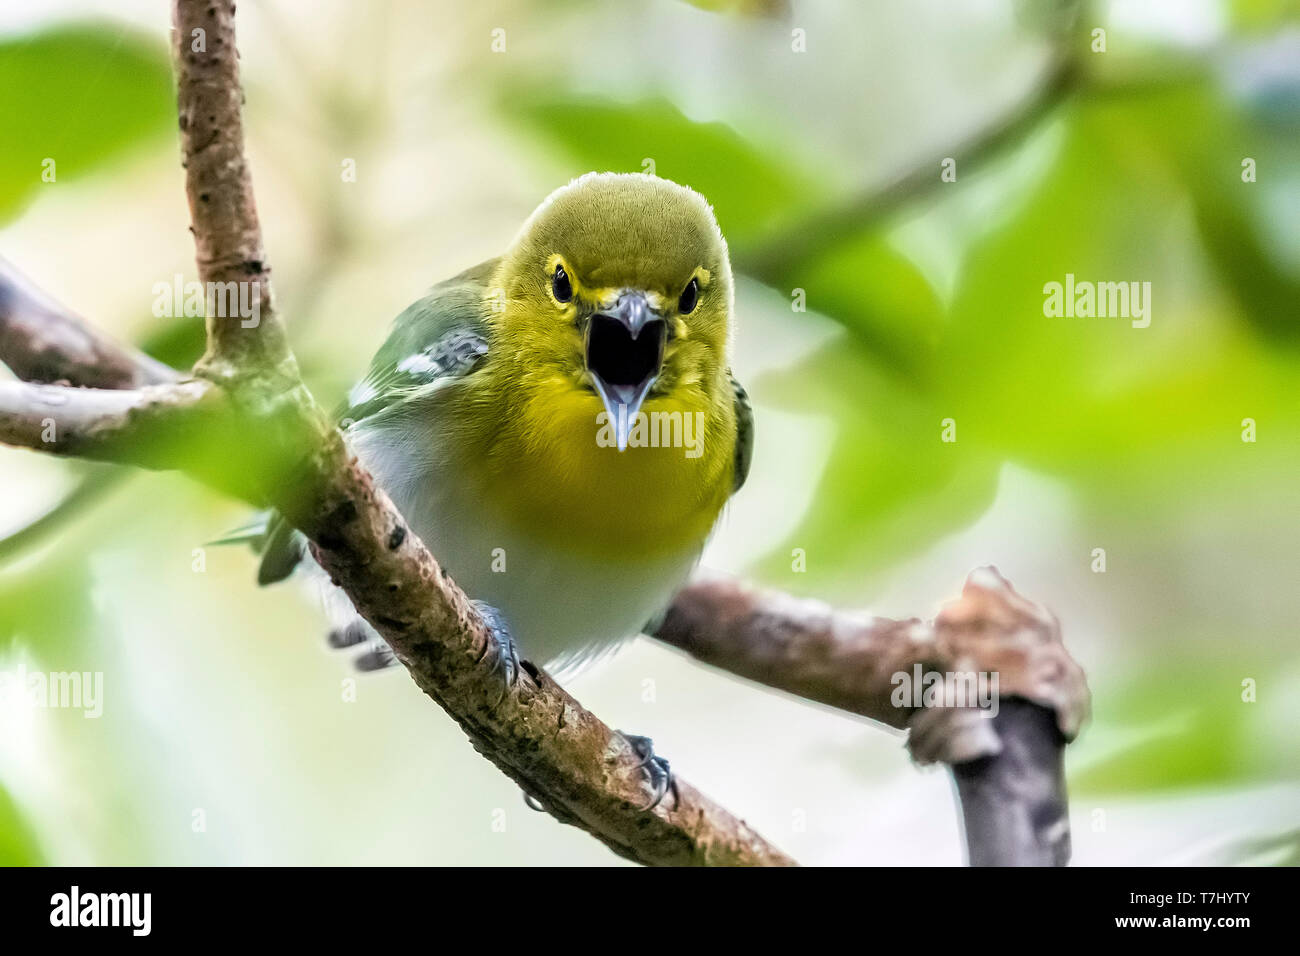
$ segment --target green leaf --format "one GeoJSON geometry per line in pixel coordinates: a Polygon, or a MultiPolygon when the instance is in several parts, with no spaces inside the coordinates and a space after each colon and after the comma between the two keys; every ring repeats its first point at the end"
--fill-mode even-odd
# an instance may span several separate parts
{"type": "Polygon", "coordinates": [[[691,5],[710,12],[727,14],[745,17],[768,18],[778,19],[788,17],[791,11],[790,0],[684,0],[691,5]]]}
{"type": "Polygon", "coordinates": [[[14,216],[42,190],[56,189],[58,184],[79,178],[167,129],[175,119],[167,52],[151,39],[126,31],[123,26],[105,23],[93,25],[64,25],[26,36],[0,39],[0,120],[5,147],[0,152],[0,223],[14,216]]]}

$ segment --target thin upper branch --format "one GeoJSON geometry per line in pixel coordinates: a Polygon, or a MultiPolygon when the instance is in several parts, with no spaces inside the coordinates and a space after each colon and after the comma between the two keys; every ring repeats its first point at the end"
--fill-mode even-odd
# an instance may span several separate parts
{"type": "Polygon", "coordinates": [[[208,315],[208,351],[197,370],[220,381],[256,371],[264,377],[271,371],[289,383],[298,377],[282,323],[277,316],[244,144],[239,58],[235,40],[235,3],[230,0],[195,2],[180,0],[173,5],[173,47],[178,93],[178,115],[186,173],[186,185],[200,279],[205,283],[236,284],[247,289],[244,301],[257,303],[259,314],[254,325],[244,315],[208,315]]]}
{"type": "MultiPolygon", "coordinates": [[[[845,236],[860,234],[941,185],[939,157],[926,157],[882,185],[868,187],[852,198],[813,212],[796,222],[779,228],[771,238],[735,253],[736,268],[764,282],[779,282],[843,241],[845,236]]],[[[1040,124],[1076,88],[1080,74],[1077,58],[1067,53],[1057,53],[1030,94],[1011,111],[943,153],[957,160],[962,176],[979,167],[1040,124]]]]}

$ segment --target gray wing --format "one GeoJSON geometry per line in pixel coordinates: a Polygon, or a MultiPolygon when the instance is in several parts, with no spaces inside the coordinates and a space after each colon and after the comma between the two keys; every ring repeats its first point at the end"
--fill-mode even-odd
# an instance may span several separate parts
{"type": "Polygon", "coordinates": [[[747,478],[752,460],[754,433],[754,423],[752,406],[747,392],[732,374],[730,380],[733,389],[737,431],[734,456],[734,471],[733,494],[741,489],[747,478]]]}
{"type": "MultiPolygon", "coordinates": [[[[488,351],[488,336],[484,310],[488,283],[498,260],[490,260],[434,287],[429,293],[409,306],[394,322],[388,338],[376,354],[365,377],[353,389],[337,415],[344,428],[394,408],[444,382],[470,374],[481,364],[488,351]]],[[[305,539],[277,513],[271,514],[267,522],[257,580],[260,585],[272,584],[289,576],[305,554],[305,539]]]]}

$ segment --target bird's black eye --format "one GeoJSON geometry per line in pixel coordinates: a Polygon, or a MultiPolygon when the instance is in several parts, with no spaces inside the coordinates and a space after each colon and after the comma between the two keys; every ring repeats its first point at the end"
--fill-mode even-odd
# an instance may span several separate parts
{"type": "Polygon", "coordinates": [[[698,283],[696,279],[692,278],[682,293],[679,302],[679,310],[681,314],[689,314],[695,309],[698,299],[698,283]]]}
{"type": "Polygon", "coordinates": [[[571,281],[563,266],[557,264],[552,280],[552,288],[554,296],[559,303],[567,303],[572,299],[573,293],[571,281]]]}

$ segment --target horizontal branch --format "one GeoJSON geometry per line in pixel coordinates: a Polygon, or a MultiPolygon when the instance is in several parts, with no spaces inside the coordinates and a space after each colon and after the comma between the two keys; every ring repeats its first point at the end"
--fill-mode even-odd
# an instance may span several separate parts
{"type": "Polygon", "coordinates": [[[903,729],[910,714],[890,705],[891,675],[933,652],[932,631],[918,619],[854,618],[815,600],[801,600],[779,592],[757,590],[731,579],[709,579],[690,584],[679,593],[654,636],[691,654],[696,659],[758,683],[903,729]]]}
{"type": "Polygon", "coordinates": [[[209,425],[218,407],[225,408],[218,398],[204,403],[215,391],[209,382],[189,381],[134,389],[92,389],[20,382],[0,382],[0,443],[30,448],[55,454],[155,468],[190,468],[188,456],[168,457],[163,449],[173,447],[174,438],[196,434],[209,425]]]}
{"type": "Polygon", "coordinates": [[[1066,652],[1055,616],[1019,594],[991,567],[970,574],[960,598],[946,606],[933,622],[876,618],[834,611],[820,603],[751,589],[733,581],[713,580],[696,583],[680,592],[655,636],[710,664],[755,681],[908,731],[908,748],[919,763],[943,762],[951,765],[961,800],[971,865],[1065,865],[1071,854],[1062,746],[1077,734],[1089,711],[1090,698],[1082,670],[1066,652]],[[918,675],[986,675],[993,693],[988,706],[918,705],[914,697],[899,688],[914,686],[918,675]]]}
{"type": "Polygon", "coordinates": [[[998,674],[1000,696],[1019,696],[1054,710],[1063,736],[1072,740],[1088,714],[1089,698],[1083,672],[1066,651],[1057,622],[1050,613],[1021,596],[992,568],[972,572],[959,599],[944,609],[932,624],[916,619],[896,620],[837,611],[820,602],[753,588],[731,579],[709,579],[692,583],[679,592],[654,636],[691,654],[695,659],[774,688],[904,730],[914,716],[914,707],[896,705],[897,674],[912,674],[917,666],[942,673],[972,670],[998,674]]]}

